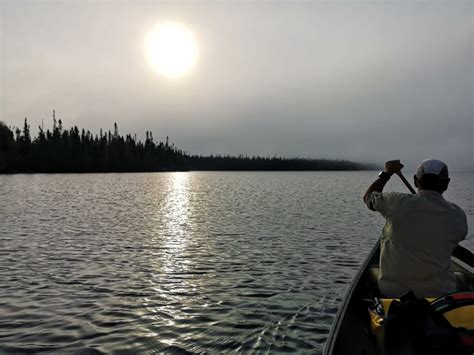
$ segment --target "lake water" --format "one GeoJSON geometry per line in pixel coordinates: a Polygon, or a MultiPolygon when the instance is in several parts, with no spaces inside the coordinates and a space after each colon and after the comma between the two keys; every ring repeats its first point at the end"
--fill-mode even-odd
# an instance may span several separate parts
{"type": "MultiPolygon", "coordinates": [[[[383,224],[383,219],[363,206],[361,196],[376,176],[375,172],[191,172],[187,173],[34,175],[0,176],[0,352],[52,351],[76,353],[237,352],[279,352],[318,353],[322,351],[333,319],[349,283],[375,242],[383,224]]],[[[468,214],[471,235],[474,228],[473,173],[454,173],[446,198],[463,207],[468,214]]],[[[392,178],[386,190],[406,191],[398,179],[392,178]]],[[[472,250],[474,245],[472,236],[465,244],[472,250]]]]}

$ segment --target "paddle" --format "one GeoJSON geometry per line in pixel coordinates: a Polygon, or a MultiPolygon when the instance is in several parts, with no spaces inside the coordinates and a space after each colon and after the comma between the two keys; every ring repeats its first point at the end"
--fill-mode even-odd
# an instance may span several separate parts
{"type": "MultiPolygon", "coordinates": [[[[470,267],[474,267],[474,257],[473,252],[472,254],[470,250],[459,245],[457,245],[453,252],[452,256],[460,260],[470,266],[470,267]]],[[[416,194],[416,192],[404,176],[401,171],[399,171],[396,173],[412,194],[416,194]]]]}
{"type": "Polygon", "coordinates": [[[396,173],[402,181],[410,191],[412,194],[416,194],[416,191],[414,189],[407,180],[404,176],[401,171],[399,171],[396,173]]]}

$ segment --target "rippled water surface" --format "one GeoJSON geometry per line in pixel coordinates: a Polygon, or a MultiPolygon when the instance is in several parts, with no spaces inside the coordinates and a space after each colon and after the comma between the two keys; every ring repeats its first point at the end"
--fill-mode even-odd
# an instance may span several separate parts
{"type": "MultiPolygon", "coordinates": [[[[376,240],[383,223],[382,218],[366,209],[360,200],[363,193],[376,176],[375,172],[278,172],[274,173],[193,172],[189,173],[50,175],[22,175],[0,176],[0,352],[48,351],[88,353],[161,352],[283,352],[290,351],[316,353],[322,351],[332,321],[348,284],[376,240]]],[[[470,233],[473,227],[474,207],[472,193],[473,173],[454,174],[447,198],[464,208],[469,215],[470,233]]],[[[387,188],[404,192],[404,187],[393,178],[387,188]]],[[[474,244],[472,238],[465,243],[472,249],[474,244]]]]}

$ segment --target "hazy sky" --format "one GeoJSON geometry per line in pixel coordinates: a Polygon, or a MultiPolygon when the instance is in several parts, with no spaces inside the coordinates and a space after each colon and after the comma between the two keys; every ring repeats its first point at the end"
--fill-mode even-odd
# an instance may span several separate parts
{"type": "Polygon", "coordinates": [[[114,121],[118,123],[120,133],[136,133],[140,136],[152,129],[155,139],[164,140],[167,135],[179,147],[189,152],[202,154],[217,153],[339,158],[380,163],[391,158],[401,158],[412,171],[417,161],[430,157],[443,159],[455,170],[474,169],[473,77],[474,73],[473,1],[333,1],[329,2],[275,1],[246,2],[178,1],[1,1],[0,120],[19,127],[26,116],[35,129],[44,118],[45,126],[51,126],[51,113],[54,108],[67,128],[75,124],[97,133],[99,128],[112,129],[114,121]],[[147,61],[144,48],[145,36],[154,25],[167,20],[178,21],[191,29],[198,42],[198,60],[193,70],[180,80],[157,76],[147,61]]]}

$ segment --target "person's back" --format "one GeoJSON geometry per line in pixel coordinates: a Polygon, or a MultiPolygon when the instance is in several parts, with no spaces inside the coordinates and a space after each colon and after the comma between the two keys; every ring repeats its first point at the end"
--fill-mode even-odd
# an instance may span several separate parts
{"type": "Polygon", "coordinates": [[[383,186],[388,180],[382,176],[379,185],[380,191],[369,189],[364,197],[365,201],[370,209],[380,212],[386,219],[381,239],[381,250],[379,284],[382,294],[387,297],[398,297],[411,290],[419,297],[436,297],[456,290],[456,281],[454,275],[449,269],[452,252],[459,242],[464,239],[467,233],[467,221],[465,213],[457,206],[445,200],[442,195],[449,182],[447,175],[447,168],[443,162],[435,161],[440,163],[434,167],[445,167],[446,172],[442,184],[443,188],[439,188],[439,181],[429,185],[426,176],[419,172],[419,179],[415,178],[415,183],[420,190],[418,194],[382,193],[383,186]],[[425,176],[425,182],[427,186],[435,189],[423,189],[420,185],[421,176],[425,176]]]}

